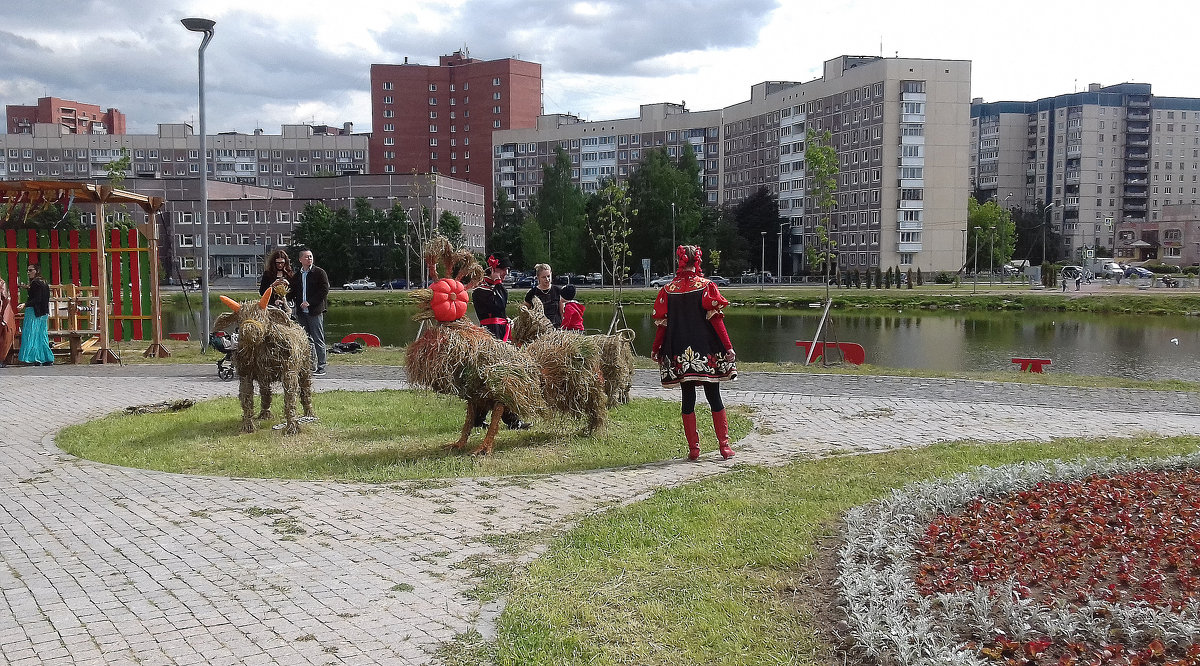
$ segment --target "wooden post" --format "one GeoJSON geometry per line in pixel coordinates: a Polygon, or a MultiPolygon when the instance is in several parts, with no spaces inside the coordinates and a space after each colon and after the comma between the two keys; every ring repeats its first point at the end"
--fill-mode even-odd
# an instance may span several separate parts
{"type": "Polygon", "coordinates": [[[109,306],[107,264],[105,246],[105,211],[104,202],[112,194],[112,188],[107,186],[100,186],[100,200],[97,204],[96,243],[96,260],[98,296],[99,300],[97,316],[99,325],[99,335],[100,347],[92,359],[92,363],[105,364],[111,362],[119,363],[120,359],[110,348],[109,320],[108,311],[109,306]]]}
{"type": "Polygon", "coordinates": [[[148,349],[143,353],[143,357],[165,358],[170,356],[170,352],[162,343],[161,301],[160,286],[158,243],[159,238],[157,218],[157,213],[163,204],[163,199],[156,197],[152,197],[148,206],[144,208],[148,221],[143,231],[148,243],[152,302],[152,309],[151,313],[153,324],[152,342],[148,349]]]}

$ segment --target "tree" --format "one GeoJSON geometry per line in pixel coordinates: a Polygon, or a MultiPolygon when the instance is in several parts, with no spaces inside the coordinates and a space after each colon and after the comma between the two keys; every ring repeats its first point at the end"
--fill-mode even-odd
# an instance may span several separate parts
{"type": "Polygon", "coordinates": [[[815,242],[808,244],[806,248],[810,267],[820,267],[825,277],[826,299],[829,299],[828,279],[835,257],[836,244],[828,235],[832,211],[836,204],[837,175],[840,170],[836,152],[832,145],[832,133],[828,130],[819,132],[811,128],[807,131],[806,148],[806,173],[808,177],[808,191],[811,196],[814,211],[818,217],[815,242]]]}
{"type": "Polygon", "coordinates": [[[677,162],[673,162],[665,148],[646,151],[640,164],[629,180],[628,190],[632,207],[638,211],[630,239],[631,250],[635,257],[651,259],[652,265],[662,272],[671,272],[675,267],[673,244],[695,244],[703,241],[706,219],[710,229],[715,227],[717,216],[704,213],[704,193],[699,178],[699,164],[688,146],[677,162]]]}
{"type": "Polygon", "coordinates": [[[508,253],[513,266],[526,266],[521,239],[521,227],[526,217],[525,211],[509,198],[507,192],[504,188],[497,188],[497,196],[493,206],[493,223],[492,232],[488,242],[489,249],[494,252],[498,251],[508,253]]]}
{"type": "Polygon", "coordinates": [[[973,270],[987,270],[1001,266],[1012,258],[1016,245],[1016,228],[1009,210],[990,200],[982,204],[972,197],[968,201],[967,237],[969,264],[973,270]]]}
{"type": "Polygon", "coordinates": [[[624,283],[629,275],[629,262],[632,256],[629,246],[628,239],[631,233],[630,216],[636,216],[637,211],[630,208],[631,199],[624,187],[613,181],[597,194],[596,200],[599,205],[589,223],[590,237],[597,248],[601,259],[602,271],[606,261],[612,279],[614,304],[619,305],[624,283]]]}
{"type": "Polygon", "coordinates": [[[552,257],[558,272],[581,271],[585,269],[584,259],[585,233],[584,196],[572,180],[572,167],[569,154],[560,147],[556,147],[554,161],[543,166],[543,183],[532,201],[530,218],[521,227],[523,257],[531,263],[550,262],[552,257]],[[528,228],[530,220],[536,223],[537,229],[528,228]]]}
{"type": "Polygon", "coordinates": [[[446,237],[454,248],[461,248],[464,244],[465,239],[462,230],[462,225],[461,220],[458,216],[447,210],[443,210],[439,217],[437,226],[440,234],[446,237]]]}

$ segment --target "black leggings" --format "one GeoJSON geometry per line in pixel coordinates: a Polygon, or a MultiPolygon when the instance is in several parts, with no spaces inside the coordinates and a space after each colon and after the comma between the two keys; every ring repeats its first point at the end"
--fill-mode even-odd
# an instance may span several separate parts
{"type": "Polygon", "coordinates": [[[694,413],[696,401],[696,384],[703,384],[705,396],[712,412],[718,412],[725,409],[720,394],[720,384],[716,382],[696,382],[685,382],[681,384],[682,396],[682,414],[686,415],[694,413]]]}

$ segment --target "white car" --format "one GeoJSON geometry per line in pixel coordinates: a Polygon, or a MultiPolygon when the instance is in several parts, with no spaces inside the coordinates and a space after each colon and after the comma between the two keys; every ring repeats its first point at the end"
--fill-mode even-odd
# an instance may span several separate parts
{"type": "Polygon", "coordinates": [[[376,289],[377,287],[375,282],[367,278],[362,278],[344,284],[342,288],[349,290],[367,290],[376,289]]]}
{"type": "Polygon", "coordinates": [[[650,285],[653,287],[656,287],[660,288],[665,286],[673,281],[675,276],[672,274],[657,278],[651,281],[650,285]]]}

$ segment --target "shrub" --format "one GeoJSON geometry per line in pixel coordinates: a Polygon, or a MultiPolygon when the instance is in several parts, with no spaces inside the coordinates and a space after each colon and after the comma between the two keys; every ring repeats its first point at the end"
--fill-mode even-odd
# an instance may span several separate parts
{"type": "Polygon", "coordinates": [[[956,275],[946,271],[941,271],[935,274],[935,284],[952,284],[956,282],[956,275]]]}

